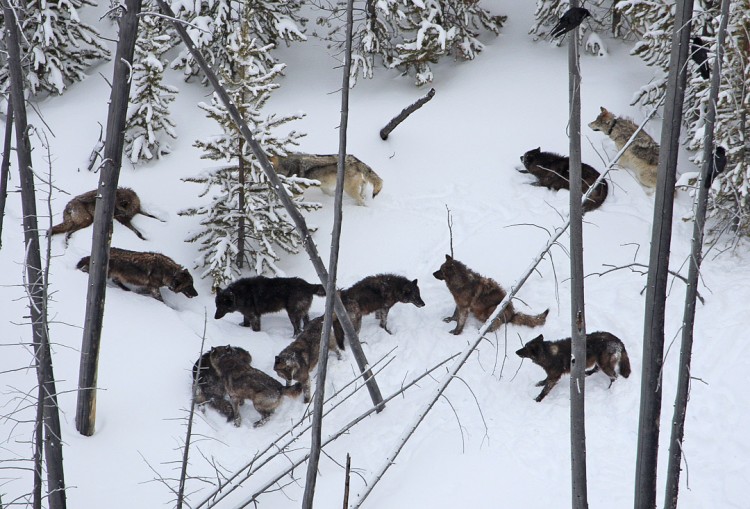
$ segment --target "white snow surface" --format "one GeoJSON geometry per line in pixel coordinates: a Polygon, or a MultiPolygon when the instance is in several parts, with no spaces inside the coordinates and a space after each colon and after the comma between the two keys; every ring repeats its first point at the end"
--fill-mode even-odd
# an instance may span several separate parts
{"type": "MultiPolygon", "coordinates": [[[[389,315],[390,336],[368,315],[360,333],[371,364],[390,353],[391,362],[376,378],[385,396],[475,340],[480,323],[471,318],[461,336],[452,336],[443,320],[455,306],[445,284],[432,276],[450,249],[446,207],[451,210],[455,257],[509,289],[566,215],[569,193],[529,186],[530,177],[516,172],[521,154],[535,147],[567,154],[568,77],[566,49],[531,39],[533,2],[485,1],[486,9],[510,16],[499,37],[483,36],[484,50],[472,63],[446,61],[434,67],[436,97],[381,141],[377,132],[397,113],[426,92],[393,71],[379,69],[374,80],[359,80],[351,95],[347,150],[374,168],[384,181],[383,191],[364,208],[345,197],[338,286],[346,287],[368,275],[389,272],[417,278],[426,307],[396,304],[389,315]]],[[[87,438],[75,431],[75,408],[87,279],[74,265],[90,251],[92,228],[75,233],[66,249],[62,234],[52,239],[50,318],[53,357],[61,414],[68,507],[91,508],[173,507],[191,392],[191,367],[199,355],[205,326],[205,348],[232,343],[252,352],[254,366],[273,376],[273,357],[291,341],[292,329],[285,312],[264,316],[261,333],[241,327],[237,312],[216,321],[209,280],[197,280],[198,298],[190,299],[164,290],[166,303],[108,287],[99,365],[96,434],[87,438]]],[[[570,505],[569,384],[566,376],[541,404],[534,401],[544,370],[515,356],[514,351],[541,332],[549,341],[570,336],[568,262],[565,247],[556,247],[521,290],[515,307],[530,314],[551,308],[546,325],[536,329],[511,326],[482,342],[363,506],[370,508],[556,508],[570,505]]],[[[647,264],[654,202],[627,170],[612,172],[609,197],[601,208],[584,216],[587,331],[607,330],[624,340],[634,373],[612,384],[600,373],[586,379],[587,466],[590,507],[627,508],[633,505],[641,371],[645,274],[625,269],[599,274],[634,262],[647,264]]],[[[684,445],[687,462],[680,483],[680,508],[747,508],[746,486],[750,485],[747,396],[737,395],[746,384],[750,259],[745,242],[732,249],[713,249],[705,259],[699,292],[707,301],[697,306],[691,392],[684,445]]],[[[220,133],[197,106],[210,92],[170,71],[169,80],[181,90],[171,109],[179,135],[171,155],[137,168],[125,161],[119,183],[137,190],[144,208],[167,222],[137,216],[133,222],[149,240],[143,241],[115,222],[112,246],[163,253],[192,270],[199,248],[183,240],[198,227],[197,220],[177,213],[199,202],[200,187],[180,180],[212,167],[192,145],[196,138],[220,133]]],[[[26,322],[28,301],[22,289],[24,248],[20,194],[9,194],[0,253],[0,335],[3,344],[0,359],[0,441],[3,460],[32,456],[29,400],[36,382],[30,350],[31,328],[26,322]]],[[[70,197],[97,187],[98,175],[85,167],[107,113],[109,63],[91,71],[88,80],[36,105],[49,129],[49,153],[35,137],[34,166],[41,177],[53,166],[52,208],[55,223],[70,197]]],[[[327,447],[320,463],[316,507],[342,507],[346,454],[352,455],[351,503],[379,468],[445,373],[445,366],[327,447]]],[[[270,113],[306,113],[292,128],[308,133],[299,150],[314,153],[338,152],[341,70],[322,42],[310,36],[308,42],[279,51],[287,74],[267,106],[270,113]]],[[[299,420],[307,406],[287,398],[264,427],[252,428],[257,415],[249,402],[242,407],[243,424],[237,429],[212,410],[196,414],[189,468],[189,506],[204,500],[218,477],[235,472],[299,420]]],[[[614,145],[585,126],[603,107],[640,121],[645,112],[628,104],[633,92],[653,77],[653,70],[628,54],[628,44],[608,39],[606,57],[582,56],[583,160],[601,170],[614,145]]],[[[662,506],[685,285],[676,279],[669,286],[657,501],[662,506]]],[[[297,439],[288,454],[270,462],[216,507],[233,508],[307,451],[309,434],[297,439]]],[[[687,193],[677,192],[670,268],[685,274],[692,224],[681,219],[693,206],[687,193]]],[[[259,508],[293,508],[301,505],[305,464],[258,501],[259,508]]],[[[329,256],[333,198],[314,188],[308,195],[325,206],[307,217],[325,264],[329,256]]],[[[362,389],[324,419],[325,438],[372,406],[366,391],[362,389]]],[[[3,469],[0,491],[5,506],[33,489],[30,471],[3,469]]],[[[358,373],[349,349],[340,362],[331,356],[325,391],[331,394],[358,373]]],[[[305,252],[280,260],[286,275],[317,280],[305,252]]],[[[45,215],[45,185],[37,180],[38,211],[45,215]]],[[[311,315],[323,314],[324,298],[315,298],[311,315]]],[[[679,172],[697,171],[682,155],[679,172]]],[[[46,127],[30,109],[30,122],[40,130],[46,127]]],[[[19,185],[14,158],[11,191],[19,185]]],[[[646,127],[658,140],[659,121],[646,127]]]]}

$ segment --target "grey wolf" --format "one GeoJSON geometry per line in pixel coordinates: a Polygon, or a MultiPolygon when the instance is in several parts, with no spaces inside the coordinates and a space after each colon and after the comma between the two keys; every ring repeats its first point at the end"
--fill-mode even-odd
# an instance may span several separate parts
{"type": "MultiPolygon", "coordinates": [[[[526,170],[518,170],[522,173],[530,173],[538,179],[530,185],[545,187],[551,190],[569,189],[569,158],[552,152],[542,152],[540,148],[527,151],[520,159],[526,170]]],[[[583,204],[583,211],[588,212],[601,206],[608,194],[608,184],[603,179],[583,204]]],[[[584,194],[601,174],[588,164],[582,163],[581,168],[582,179],[581,186],[584,194]]]]}
{"type": "MultiPolygon", "coordinates": [[[[490,278],[484,277],[470,269],[462,263],[447,255],[446,259],[439,269],[433,273],[434,277],[445,282],[456,303],[456,307],[452,316],[444,318],[445,322],[457,321],[457,325],[450,333],[457,335],[461,334],[470,312],[483,323],[491,316],[497,306],[507,295],[503,288],[496,282],[490,278]]],[[[549,309],[537,315],[531,316],[515,311],[511,301],[487,331],[492,333],[505,323],[535,327],[545,324],[549,309]]]]}
{"type": "MultiPolygon", "coordinates": [[[[234,410],[230,402],[227,398],[226,388],[223,380],[210,361],[210,356],[211,352],[207,351],[195,362],[192,369],[193,381],[195,389],[194,400],[204,413],[206,404],[226,417],[227,421],[232,421],[235,417],[234,410]]],[[[238,347],[228,347],[234,349],[234,353],[237,357],[244,358],[246,363],[250,364],[252,360],[250,353],[243,349],[238,347]]]]}
{"type": "MultiPolygon", "coordinates": [[[[108,278],[119,287],[127,291],[131,290],[128,285],[135,287],[137,293],[151,296],[159,301],[163,301],[160,291],[160,287],[165,286],[175,293],[181,293],[190,298],[199,295],[194,287],[193,279],[188,270],[163,254],[151,252],[139,252],[111,247],[108,269],[108,278]]],[[[77,263],[77,268],[82,271],[88,273],[89,269],[90,256],[85,256],[77,263]]]]}
{"type": "Polygon", "coordinates": [[[238,280],[230,284],[226,289],[218,289],[215,300],[216,308],[215,319],[219,319],[228,313],[238,311],[244,315],[242,326],[251,326],[253,331],[261,331],[261,315],[285,309],[293,326],[295,336],[301,332],[302,328],[309,320],[309,311],[314,295],[325,296],[325,288],[319,284],[311,284],[300,278],[295,277],[289,278],[257,276],[238,280]]]}
{"type": "MultiPolygon", "coordinates": [[[[320,342],[323,330],[324,317],[320,316],[310,321],[299,336],[276,356],[274,362],[274,370],[282,379],[286,380],[288,385],[294,380],[301,384],[305,403],[310,402],[310,374],[317,364],[320,351],[320,342]]],[[[338,345],[332,333],[329,339],[329,348],[337,357],[341,358],[339,347],[343,350],[343,343],[338,345]]]]}
{"type": "MultiPolygon", "coordinates": [[[[620,158],[620,164],[634,171],[640,183],[650,190],[656,188],[657,176],[657,170],[659,155],[659,146],[645,131],[641,130],[633,142],[620,158]]],[[[639,126],[629,119],[617,116],[602,107],[601,111],[595,120],[588,124],[592,130],[603,132],[613,140],[618,151],[622,149],[639,126]]]]}
{"type": "Polygon", "coordinates": [[[550,32],[550,37],[555,38],[561,36],[579,26],[586,17],[590,16],[590,12],[586,8],[577,7],[568,9],[560,18],[558,22],[550,32]]]}
{"type": "Polygon", "coordinates": [[[268,420],[280,403],[284,396],[295,397],[300,395],[302,391],[300,384],[285,387],[277,380],[265,373],[251,366],[249,353],[231,346],[213,347],[209,354],[210,363],[221,378],[231,402],[234,418],[234,426],[241,426],[241,416],[238,407],[247,399],[251,400],[255,409],[262,417],[252,424],[255,427],[261,426],[268,420]]]}
{"type": "MultiPolygon", "coordinates": [[[[66,233],[65,240],[66,244],[74,232],[89,226],[93,223],[96,203],[97,190],[93,190],[74,197],[68,202],[63,212],[63,222],[54,226],[48,231],[48,235],[54,235],[60,233],[66,233]]],[[[116,191],[116,197],[114,219],[133,231],[139,238],[145,240],[142,234],[130,223],[134,216],[139,214],[156,219],[158,218],[142,210],[139,197],[132,189],[119,187],[116,191]]]]}
{"type": "MultiPolygon", "coordinates": [[[[562,339],[557,341],[544,341],[543,335],[539,335],[515,353],[522,358],[528,358],[545,370],[547,377],[535,385],[544,387],[535,399],[538,403],[547,395],[563,375],[569,373],[571,369],[571,338],[562,339]]],[[[628,355],[624,345],[620,339],[608,332],[595,332],[586,335],[586,359],[587,377],[601,369],[610,379],[610,386],[618,376],[616,369],[619,367],[619,374],[626,378],[630,375],[631,369],[628,355]]]]}
{"type": "MultiPolygon", "coordinates": [[[[289,177],[295,175],[306,179],[319,180],[322,190],[328,194],[333,194],[336,185],[337,173],[338,155],[318,155],[302,153],[291,153],[286,156],[273,155],[269,158],[277,174],[289,177]]],[[[376,197],[382,188],[383,181],[372,168],[349,153],[345,158],[344,181],[344,191],[360,205],[365,205],[368,184],[372,188],[372,197],[376,197]]]]}

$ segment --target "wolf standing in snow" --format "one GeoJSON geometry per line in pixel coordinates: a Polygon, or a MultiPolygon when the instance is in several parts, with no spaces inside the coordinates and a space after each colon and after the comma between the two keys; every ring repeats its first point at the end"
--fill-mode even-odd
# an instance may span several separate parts
{"type": "MultiPolygon", "coordinates": [[[[452,316],[444,318],[445,322],[457,321],[457,325],[450,333],[457,335],[461,334],[470,312],[483,323],[491,316],[497,306],[507,295],[503,288],[491,278],[483,277],[447,254],[446,259],[439,269],[433,273],[434,277],[445,282],[456,303],[456,307],[452,316]]],[[[549,309],[537,315],[531,316],[516,311],[510,302],[503,312],[490,327],[487,332],[493,332],[505,323],[510,323],[532,327],[544,325],[549,309]]]]}
{"type": "MultiPolygon", "coordinates": [[[[526,170],[518,170],[522,173],[530,173],[538,179],[530,185],[545,187],[551,190],[569,189],[570,176],[569,171],[569,158],[550,152],[542,152],[540,148],[527,151],[520,159],[526,170]]],[[[588,212],[601,206],[608,194],[608,184],[603,179],[583,204],[583,211],[588,212]]],[[[582,193],[586,193],[601,174],[588,164],[581,163],[582,187],[582,193]]]]}
{"type": "MultiPolygon", "coordinates": [[[[333,194],[336,185],[337,173],[338,155],[319,155],[300,153],[291,153],[286,156],[272,155],[269,159],[277,174],[289,177],[295,175],[300,177],[319,181],[322,190],[328,194],[333,194]]],[[[344,182],[344,191],[360,205],[364,206],[368,187],[372,187],[372,197],[376,197],[382,188],[383,181],[372,168],[354,156],[350,154],[345,157],[344,182]]]]}
{"type": "MultiPolygon", "coordinates": [[[[535,399],[538,403],[549,393],[563,375],[569,373],[571,369],[571,338],[554,341],[544,341],[543,335],[539,335],[515,353],[522,358],[528,358],[545,370],[547,377],[535,385],[543,387],[542,391],[535,399]]],[[[610,379],[610,386],[618,376],[616,369],[619,367],[619,372],[623,377],[628,378],[631,372],[629,358],[624,345],[620,339],[608,332],[595,332],[586,335],[586,369],[586,377],[601,369],[610,379]]]]}
{"type": "MultiPolygon", "coordinates": [[[[623,154],[619,160],[622,165],[634,171],[639,181],[649,192],[656,187],[657,179],[657,170],[659,155],[659,145],[645,131],[641,130],[636,137],[633,142],[623,154]]],[[[588,124],[592,130],[603,132],[613,140],[618,151],[622,149],[639,126],[629,119],[617,116],[602,107],[601,111],[595,120],[588,124]]]]}

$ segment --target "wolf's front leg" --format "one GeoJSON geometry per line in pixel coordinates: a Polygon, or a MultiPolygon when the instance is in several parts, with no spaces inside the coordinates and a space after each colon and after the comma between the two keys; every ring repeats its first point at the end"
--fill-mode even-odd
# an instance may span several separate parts
{"type": "Polygon", "coordinates": [[[376,311],[376,316],[380,322],[380,327],[384,329],[387,333],[392,334],[390,330],[387,327],[387,320],[389,308],[383,308],[376,311]]]}
{"type": "Polygon", "coordinates": [[[559,377],[553,378],[548,377],[545,386],[535,400],[535,401],[540,402],[544,399],[545,396],[549,393],[559,380],[559,377]]]}
{"type": "Polygon", "coordinates": [[[468,308],[464,309],[458,309],[457,323],[456,327],[450,332],[455,335],[458,335],[462,333],[464,327],[469,314],[469,309],[468,308]]]}
{"type": "Polygon", "coordinates": [[[456,307],[452,315],[444,318],[443,319],[444,322],[449,323],[452,321],[457,321],[458,319],[459,311],[458,307],[456,307]]]}
{"type": "Polygon", "coordinates": [[[241,416],[239,410],[239,406],[242,401],[232,397],[230,399],[232,408],[234,415],[234,421],[233,423],[235,427],[239,427],[241,424],[241,416]]]}

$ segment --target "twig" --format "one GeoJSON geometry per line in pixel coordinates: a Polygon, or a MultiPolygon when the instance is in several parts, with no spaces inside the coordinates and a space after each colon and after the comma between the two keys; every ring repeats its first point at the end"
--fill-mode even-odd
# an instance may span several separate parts
{"type": "Polygon", "coordinates": [[[410,115],[433,98],[435,94],[435,89],[432,87],[426,95],[405,108],[384,127],[380,132],[380,136],[382,140],[386,140],[391,132],[410,115]]]}

